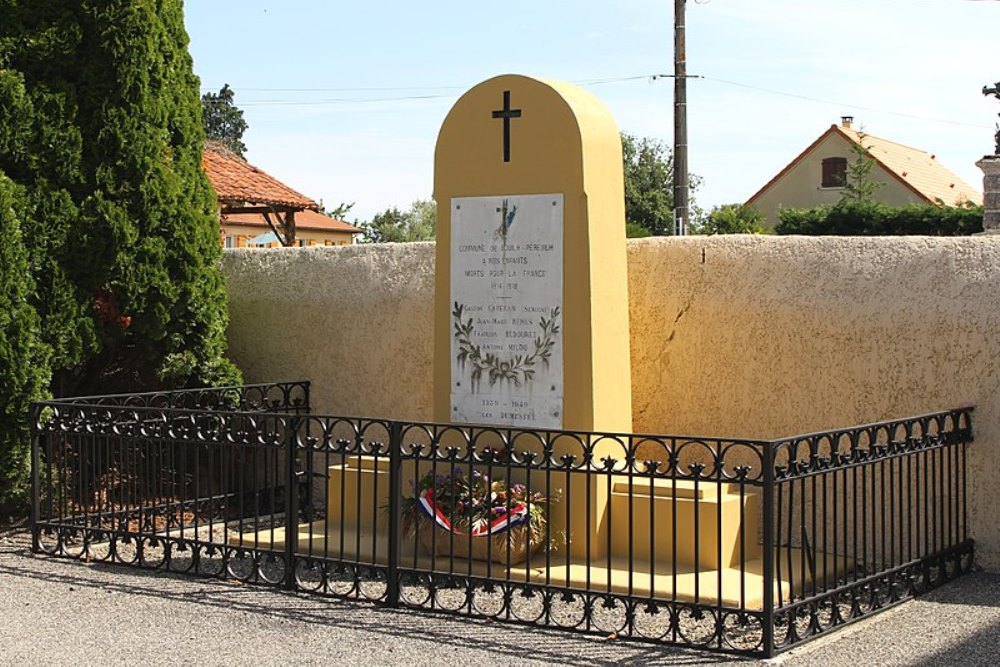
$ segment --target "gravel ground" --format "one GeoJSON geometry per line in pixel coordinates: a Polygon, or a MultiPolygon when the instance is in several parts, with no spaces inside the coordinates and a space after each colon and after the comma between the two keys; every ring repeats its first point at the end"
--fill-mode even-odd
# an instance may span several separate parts
{"type": "MultiPolygon", "coordinates": [[[[602,665],[754,665],[766,663],[570,633],[381,608],[372,605],[289,594],[269,589],[112,566],[31,556],[24,531],[0,533],[0,664],[89,664],[108,661],[129,665],[149,663],[215,665],[253,664],[394,665],[602,665]]],[[[771,662],[790,665],[996,665],[1000,654],[1000,575],[977,573],[961,579],[929,595],[797,649],[771,662]]]]}

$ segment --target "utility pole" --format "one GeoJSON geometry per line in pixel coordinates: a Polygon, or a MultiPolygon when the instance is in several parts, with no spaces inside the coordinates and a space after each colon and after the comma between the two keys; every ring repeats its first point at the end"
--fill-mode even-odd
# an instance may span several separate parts
{"type": "Polygon", "coordinates": [[[673,173],[675,234],[688,235],[689,209],[687,119],[685,18],[686,0],[675,0],[674,57],[674,136],[673,173]]]}

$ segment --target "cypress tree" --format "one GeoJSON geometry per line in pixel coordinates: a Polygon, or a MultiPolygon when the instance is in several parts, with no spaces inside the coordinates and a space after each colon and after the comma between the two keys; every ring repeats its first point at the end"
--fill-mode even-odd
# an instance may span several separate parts
{"type": "Polygon", "coordinates": [[[0,519],[26,506],[29,463],[29,402],[41,398],[49,377],[47,348],[41,342],[40,318],[29,303],[32,285],[28,272],[27,253],[22,243],[20,225],[15,215],[15,201],[23,198],[24,192],[0,171],[0,519]]]}
{"type": "Polygon", "coordinates": [[[0,169],[25,190],[18,213],[29,255],[44,339],[53,350],[54,393],[63,394],[238,382],[239,372],[224,356],[227,317],[224,284],[218,265],[220,250],[215,197],[200,164],[203,135],[198,84],[188,52],[181,0],[0,0],[0,71],[22,81],[23,98],[0,89],[0,109],[15,108],[20,119],[6,146],[0,139],[0,169]]]}

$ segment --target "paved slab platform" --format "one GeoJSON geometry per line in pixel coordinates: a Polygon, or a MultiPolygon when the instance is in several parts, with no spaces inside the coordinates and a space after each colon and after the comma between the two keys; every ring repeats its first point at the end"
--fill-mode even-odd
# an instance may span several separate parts
{"type": "MultiPolygon", "coordinates": [[[[117,664],[231,665],[235,664],[372,665],[566,665],[764,665],[768,662],[741,660],[704,653],[468,619],[456,619],[336,600],[325,600],[263,588],[103,565],[31,556],[24,531],[0,532],[0,665],[48,664],[74,665],[113,661],[117,664]]],[[[775,659],[773,665],[995,665],[1000,651],[1000,574],[974,573],[932,593],[775,659]]]]}

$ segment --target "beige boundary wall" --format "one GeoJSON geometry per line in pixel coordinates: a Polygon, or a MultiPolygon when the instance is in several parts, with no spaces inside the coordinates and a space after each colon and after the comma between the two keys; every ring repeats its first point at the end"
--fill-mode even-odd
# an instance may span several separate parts
{"type": "MultiPolygon", "coordinates": [[[[628,247],[634,431],[771,438],[975,403],[975,441],[970,452],[971,520],[981,565],[1000,571],[1000,525],[993,506],[1000,500],[1000,238],[826,238],[725,236],[631,241],[628,247]]],[[[224,268],[230,288],[230,351],[249,381],[308,379],[313,382],[313,405],[319,413],[430,420],[432,411],[432,317],[434,250],[432,243],[289,249],[275,252],[225,251],[224,268]]]]}

